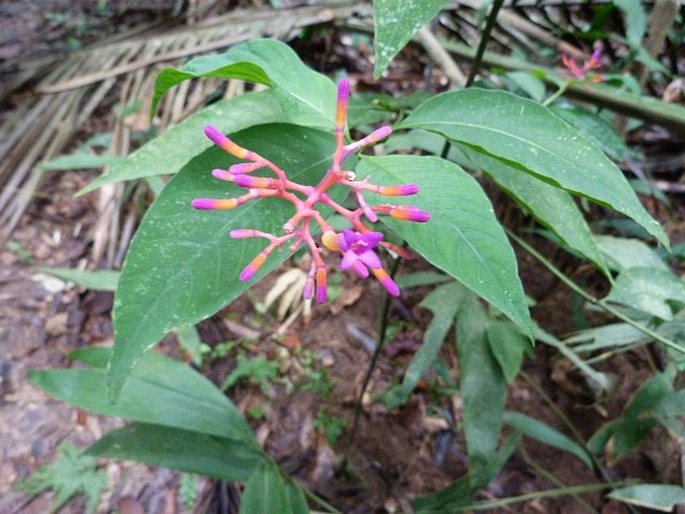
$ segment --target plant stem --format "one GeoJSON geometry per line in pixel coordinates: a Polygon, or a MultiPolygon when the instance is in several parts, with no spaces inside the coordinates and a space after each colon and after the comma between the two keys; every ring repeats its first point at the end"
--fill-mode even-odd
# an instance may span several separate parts
{"type": "MultiPolygon", "coordinates": [[[[564,483],[551,472],[536,462],[526,451],[521,445],[519,450],[525,462],[535,470],[540,475],[558,487],[567,487],[564,483]]],[[[586,511],[595,514],[599,514],[590,504],[579,495],[573,495],[574,500],[579,504],[584,507],[586,511]]]]}
{"type": "MultiPolygon", "coordinates": [[[[495,0],[488,16],[484,30],[469,73],[465,86],[465,88],[471,87],[478,71],[488,42],[490,38],[491,31],[495,24],[497,16],[504,0],[495,0]]],[[[441,158],[446,159],[450,149],[451,143],[450,141],[446,139],[440,155],[441,158]]]]}
{"type": "Polygon", "coordinates": [[[471,87],[480,66],[483,56],[485,52],[485,48],[490,38],[491,32],[494,26],[500,9],[504,2],[504,0],[494,0],[492,8],[488,16],[478,48],[476,52],[470,72],[465,87],[471,87]]]}
{"type": "MultiPolygon", "coordinates": [[[[361,390],[355,406],[354,417],[346,454],[343,460],[343,469],[345,466],[348,456],[347,454],[355,442],[358,425],[362,409],[363,398],[383,347],[385,341],[388,323],[388,315],[391,302],[391,297],[386,293],[384,293],[382,310],[379,322],[377,344],[362,384],[361,390]]],[[[394,262],[389,275],[394,278],[399,268],[400,260],[398,257],[394,262]]]]}
{"type": "MultiPolygon", "coordinates": [[[[466,506],[456,507],[446,510],[440,510],[439,512],[443,514],[449,514],[459,512],[489,510],[499,507],[544,498],[550,498],[567,495],[576,495],[586,493],[595,492],[614,487],[620,487],[625,486],[629,483],[614,483],[610,484],[592,484],[564,487],[531,493],[518,496],[510,497],[489,501],[479,501],[466,506]]],[[[427,514],[437,511],[421,511],[427,514]]]]}
{"type": "Polygon", "coordinates": [[[336,514],[341,514],[343,513],[325,500],[321,498],[306,487],[302,487],[301,490],[304,492],[305,496],[315,503],[326,509],[329,513],[336,514]]]}
{"type": "Polygon", "coordinates": [[[546,99],[542,103],[542,105],[546,107],[548,106],[554,101],[562,95],[568,89],[569,83],[565,83],[563,86],[559,87],[557,91],[551,95],[546,99]]]}
{"type": "Polygon", "coordinates": [[[569,288],[589,302],[601,308],[610,314],[623,321],[636,329],[667,347],[675,351],[685,354],[685,347],[682,346],[627,316],[606,302],[591,295],[577,285],[560,270],[527,243],[521,239],[508,229],[506,229],[508,235],[518,243],[523,248],[540,262],[569,288]]]}

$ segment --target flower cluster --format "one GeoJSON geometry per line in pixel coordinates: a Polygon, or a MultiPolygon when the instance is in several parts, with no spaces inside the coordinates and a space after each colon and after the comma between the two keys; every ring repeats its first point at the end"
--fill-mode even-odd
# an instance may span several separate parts
{"type": "Polygon", "coordinates": [[[589,59],[583,62],[582,67],[577,64],[573,59],[566,54],[561,54],[561,59],[562,63],[570,73],[575,80],[588,80],[592,82],[600,82],[604,80],[601,75],[591,74],[587,73],[600,67],[601,67],[601,52],[599,48],[596,48],[589,59]]]}
{"type": "Polygon", "coordinates": [[[250,150],[240,147],[211,125],[205,127],[205,135],[221,148],[237,158],[248,161],[230,166],[228,170],[216,169],[212,172],[215,178],[231,182],[247,190],[246,194],[230,199],[194,199],[191,206],[197,209],[232,209],[250,200],[259,198],[278,197],[291,202],[296,212],[283,226],[283,235],[276,235],[253,229],[233,229],[229,235],[235,239],[258,237],[268,240],[268,244],[239,275],[240,280],[249,281],[264,263],[272,251],[290,241],[289,249],[294,252],[305,243],[313,256],[303,295],[308,299],[315,295],[317,302],[324,303],[327,297],[327,271],[321,254],[322,249],[311,234],[314,222],[321,228],[320,244],[326,248],[342,255],[340,269],[353,269],[363,279],[373,274],[390,295],[397,296],[401,291],[383,267],[376,250],[380,245],[405,258],[411,258],[412,254],[404,248],[383,240],[383,234],[373,230],[363,223],[362,216],[371,222],[376,222],[380,213],[397,219],[418,222],[428,222],[430,214],[414,206],[386,204],[369,205],[363,195],[364,191],[384,196],[406,196],[418,193],[418,186],[414,184],[383,186],[371,184],[368,177],[358,181],[353,171],[343,169],[343,163],[353,153],[390,135],[392,129],[388,126],[381,127],[361,140],[345,145],[344,138],[350,82],[345,78],[339,82],[335,127],[336,146],[332,158],[332,164],[317,186],[307,186],[290,181],[284,171],[269,160],[250,150]],[[359,207],[351,211],[334,201],[326,192],[334,185],[347,186],[355,197],[359,207]],[[348,220],[352,228],[336,233],[316,208],[320,204],[328,206],[348,220]],[[270,169],[276,177],[250,176],[252,172],[265,168],[270,169]]]}

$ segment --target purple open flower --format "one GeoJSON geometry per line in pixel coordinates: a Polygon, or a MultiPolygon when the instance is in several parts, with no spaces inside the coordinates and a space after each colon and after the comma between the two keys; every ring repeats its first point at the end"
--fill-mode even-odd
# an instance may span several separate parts
{"type": "Polygon", "coordinates": [[[340,235],[338,243],[343,255],[340,266],[343,270],[350,268],[354,269],[360,277],[364,278],[368,277],[369,273],[367,267],[373,269],[382,268],[382,263],[379,257],[373,250],[380,242],[384,236],[379,232],[368,232],[363,234],[347,229],[340,235]]]}

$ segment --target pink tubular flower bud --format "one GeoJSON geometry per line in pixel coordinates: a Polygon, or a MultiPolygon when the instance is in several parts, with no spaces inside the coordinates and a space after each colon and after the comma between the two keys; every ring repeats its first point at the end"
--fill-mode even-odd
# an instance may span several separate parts
{"type": "Polygon", "coordinates": [[[400,290],[396,283],[392,279],[383,268],[372,268],[371,271],[384,288],[387,291],[389,295],[396,297],[400,295],[400,290]]]}
{"type": "Polygon", "coordinates": [[[245,175],[236,175],[233,180],[235,184],[241,187],[247,188],[270,189],[277,189],[280,185],[280,181],[274,179],[263,177],[256,177],[245,175]]]}
{"type": "Polygon", "coordinates": [[[258,231],[251,229],[237,229],[230,231],[230,237],[234,239],[241,239],[246,238],[259,237],[258,231]]]}
{"type": "Polygon", "coordinates": [[[229,199],[196,199],[192,200],[191,205],[194,209],[203,210],[220,210],[231,209],[235,208],[239,204],[235,198],[229,199]]]}
{"type": "Polygon", "coordinates": [[[316,269],[316,301],[321,304],[326,302],[327,296],[327,277],[325,268],[321,267],[316,269]]]}
{"type": "Polygon", "coordinates": [[[267,251],[263,251],[254,258],[243,270],[239,275],[239,279],[244,282],[249,281],[255,274],[264,263],[268,255],[267,251]]]}
{"type": "Polygon", "coordinates": [[[225,170],[219,169],[213,169],[212,174],[216,179],[232,182],[234,177],[233,176],[230,172],[225,170]]]}
{"type": "Polygon", "coordinates": [[[228,170],[231,174],[235,174],[235,175],[251,173],[252,172],[263,167],[263,164],[259,162],[253,162],[249,163],[241,163],[230,166],[228,170]]]}
{"type": "Polygon", "coordinates": [[[404,205],[379,205],[374,206],[374,210],[391,216],[392,218],[404,221],[421,222],[426,222],[430,220],[430,214],[414,206],[404,205]]]}
{"type": "Polygon", "coordinates": [[[378,192],[380,194],[384,196],[406,196],[413,195],[418,193],[419,189],[418,185],[414,184],[402,184],[404,185],[384,186],[380,186],[378,192]]]}

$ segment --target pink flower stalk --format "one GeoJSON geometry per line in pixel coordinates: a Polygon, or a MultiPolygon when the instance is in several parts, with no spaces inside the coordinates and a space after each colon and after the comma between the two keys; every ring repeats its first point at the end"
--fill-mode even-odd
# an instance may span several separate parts
{"type": "Polygon", "coordinates": [[[578,63],[566,54],[562,52],[561,57],[562,63],[575,79],[580,80],[588,80],[592,82],[600,82],[605,79],[600,75],[588,74],[590,71],[601,67],[601,50],[597,47],[593,52],[590,58],[583,63],[582,67],[578,65],[578,63]]]}
{"type": "Polygon", "coordinates": [[[307,246],[312,256],[312,263],[305,285],[303,295],[306,299],[315,297],[317,302],[324,303],[327,297],[327,273],[325,263],[321,255],[323,247],[341,254],[340,269],[351,269],[364,279],[372,273],[390,295],[398,296],[401,291],[382,266],[382,262],[375,250],[381,245],[403,258],[414,257],[407,249],[382,240],[383,233],[371,230],[362,220],[362,216],[372,223],[377,221],[377,214],[388,215],[399,220],[418,222],[428,222],[431,214],[414,206],[384,204],[368,205],[363,192],[392,197],[415,195],[419,189],[416,184],[407,184],[384,186],[369,183],[370,177],[358,181],[353,171],[343,169],[344,161],[355,152],[388,137],[392,131],[389,126],[382,127],[358,141],[345,145],[345,128],[349,95],[349,81],[343,78],[339,83],[335,123],[336,148],[333,153],[331,167],[316,186],[307,186],[290,181],[283,170],[259,154],[239,146],[214,127],[206,125],[205,133],[209,139],[233,156],[248,161],[230,166],[228,170],[216,169],[211,172],[216,179],[232,182],[248,191],[245,195],[228,199],[194,199],[191,207],[202,210],[231,209],[256,198],[279,197],[292,203],[296,213],[283,224],[283,235],[279,236],[252,229],[231,230],[230,236],[237,239],[259,237],[267,239],[270,243],[239,274],[240,281],[249,281],[266,261],[271,252],[290,241],[289,249],[294,252],[303,244],[307,246]],[[319,203],[328,206],[348,220],[352,227],[337,234],[318,211],[319,203]],[[348,209],[331,199],[327,192],[334,185],[349,187],[359,206],[353,210],[348,209]],[[262,168],[271,169],[276,178],[249,175],[262,168]],[[311,234],[311,229],[317,225],[321,229],[320,246],[311,234]]]}

